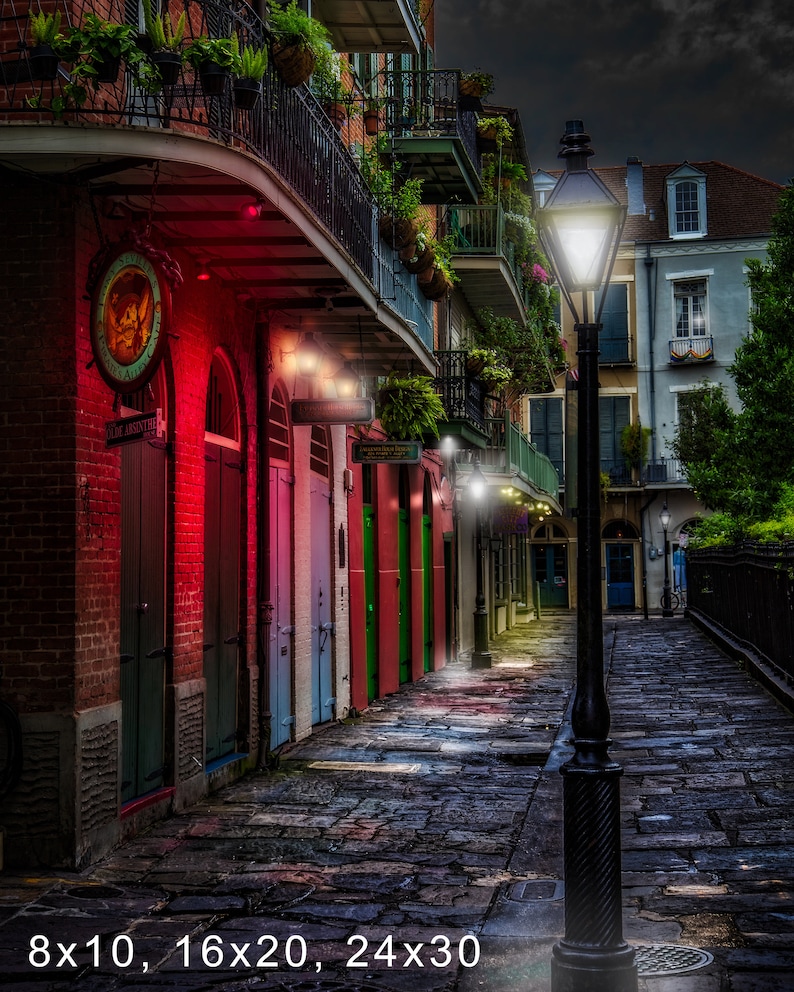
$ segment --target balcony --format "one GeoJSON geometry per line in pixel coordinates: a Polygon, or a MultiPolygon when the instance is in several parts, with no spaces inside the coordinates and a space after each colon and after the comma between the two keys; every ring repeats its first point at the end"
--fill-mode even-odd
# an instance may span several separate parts
{"type": "Polygon", "coordinates": [[[466,351],[436,351],[435,355],[439,368],[435,383],[437,391],[441,397],[448,419],[440,424],[441,434],[455,438],[457,448],[485,448],[489,438],[489,428],[486,421],[487,396],[480,379],[466,372],[466,351]]]}
{"type": "Polygon", "coordinates": [[[713,338],[710,334],[694,337],[682,337],[673,339],[669,343],[669,364],[693,364],[706,363],[714,361],[713,338]]]}
{"type": "MultiPolygon", "coordinates": [[[[105,238],[112,241],[133,225],[142,230],[147,223],[169,249],[182,251],[182,269],[203,265],[248,307],[288,311],[319,333],[344,359],[365,361],[372,375],[414,362],[432,374],[433,308],[419,293],[415,278],[396,265],[394,253],[378,238],[376,209],[356,163],[337,130],[307,86],[287,87],[271,67],[264,76],[262,97],[252,111],[236,107],[229,83],[219,95],[206,95],[195,70],[183,63],[176,82],[153,94],[142,93],[123,72],[115,82],[87,87],[86,100],[80,107],[69,96],[69,66],[61,64],[54,81],[32,81],[29,58],[28,9],[12,0],[0,0],[0,140],[7,166],[32,176],[61,175],[90,196],[105,238]],[[259,212],[253,219],[243,219],[240,208],[257,201],[259,212]],[[29,105],[35,95],[41,106],[29,105]]],[[[266,45],[268,38],[264,24],[243,0],[190,2],[186,41],[201,35],[226,36],[236,33],[241,44],[266,45]]],[[[74,5],[58,0],[64,23],[80,23],[85,13],[96,9],[90,0],[80,0],[74,5]]],[[[117,24],[126,20],[124,0],[110,0],[104,11],[117,24]]],[[[170,4],[171,17],[176,21],[182,6],[170,4]]]]}
{"type": "Polygon", "coordinates": [[[423,179],[423,198],[425,203],[438,204],[453,202],[476,203],[482,188],[480,177],[480,160],[476,137],[476,113],[463,109],[458,92],[460,74],[459,70],[432,70],[412,72],[390,72],[386,74],[386,128],[391,137],[393,155],[405,165],[405,174],[423,179]]]}
{"type": "Polygon", "coordinates": [[[454,268],[460,279],[460,287],[474,312],[483,307],[491,307],[496,315],[510,317],[524,326],[526,321],[523,274],[515,259],[515,246],[505,234],[505,213],[501,204],[453,207],[448,210],[448,227],[456,242],[454,268]]]}
{"type": "Polygon", "coordinates": [[[642,484],[648,486],[661,485],[666,486],[672,484],[684,486],[688,484],[682,463],[677,458],[657,458],[655,462],[644,465],[642,472],[642,484]]]}
{"type": "Polygon", "coordinates": [[[312,0],[312,15],[324,24],[330,32],[333,47],[338,51],[349,53],[374,53],[378,52],[397,53],[419,53],[423,38],[423,31],[418,22],[413,3],[408,0],[312,0]]]}

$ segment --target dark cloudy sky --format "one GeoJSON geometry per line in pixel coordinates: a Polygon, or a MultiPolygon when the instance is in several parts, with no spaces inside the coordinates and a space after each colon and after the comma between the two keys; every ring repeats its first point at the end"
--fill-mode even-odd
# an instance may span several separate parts
{"type": "Polygon", "coordinates": [[[593,138],[594,166],[620,165],[632,154],[652,165],[716,159],[783,184],[794,176],[794,0],[539,0],[436,0],[436,64],[441,68],[480,69],[494,74],[496,85],[491,101],[519,108],[533,169],[560,167],[556,155],[566,119],[582,119],[593,138]]]}

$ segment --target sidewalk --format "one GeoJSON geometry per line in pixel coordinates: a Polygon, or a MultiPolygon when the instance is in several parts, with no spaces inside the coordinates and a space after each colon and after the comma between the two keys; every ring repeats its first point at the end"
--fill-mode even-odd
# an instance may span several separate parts
{"type": "MultiPolygon", "coordinates": [[[[159,989],[297,992],[548,992],[550,948],[563,931],[560,764],[569,753],[566,714],[574,683],[575,616],[567,611],[515,629],[492,642],[493,668],[474,671],[460,661],[379,702],[356,720],[330,726],[283,751],[278,770],[237,783],[146,833],[82,874],[0,875],[0,974],[7,992],[48,992],[70,986],[91,992],[159,989]]],[[[684,618],[604,617],[614,757],[622,763],[625,937],[639,947],[640,992],[784,992],[794,972],[794,718],[684,618]]]]}

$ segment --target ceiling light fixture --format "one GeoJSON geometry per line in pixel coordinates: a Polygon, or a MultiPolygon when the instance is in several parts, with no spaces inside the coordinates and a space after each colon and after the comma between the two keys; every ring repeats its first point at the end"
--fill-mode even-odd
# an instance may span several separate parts
{"type": "Polygon", "coordinates": [[[240,209],[240,214],[242,219],[250,221],[258,220],[260,218],[265,206],[264,202],[260,197],[254,201],[245,203],[240,209]]]}

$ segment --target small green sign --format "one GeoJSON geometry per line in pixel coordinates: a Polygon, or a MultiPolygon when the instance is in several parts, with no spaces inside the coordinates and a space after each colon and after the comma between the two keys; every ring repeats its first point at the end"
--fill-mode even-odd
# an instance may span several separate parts
{"type": "Polygon", "coordinates": [[[422,457],[422,445],[418,442],[383,441],[375,442],[352,442],[352,459],[354,463],[370,463],[381,462],[401,464],[420,464],[422,457]]]}

